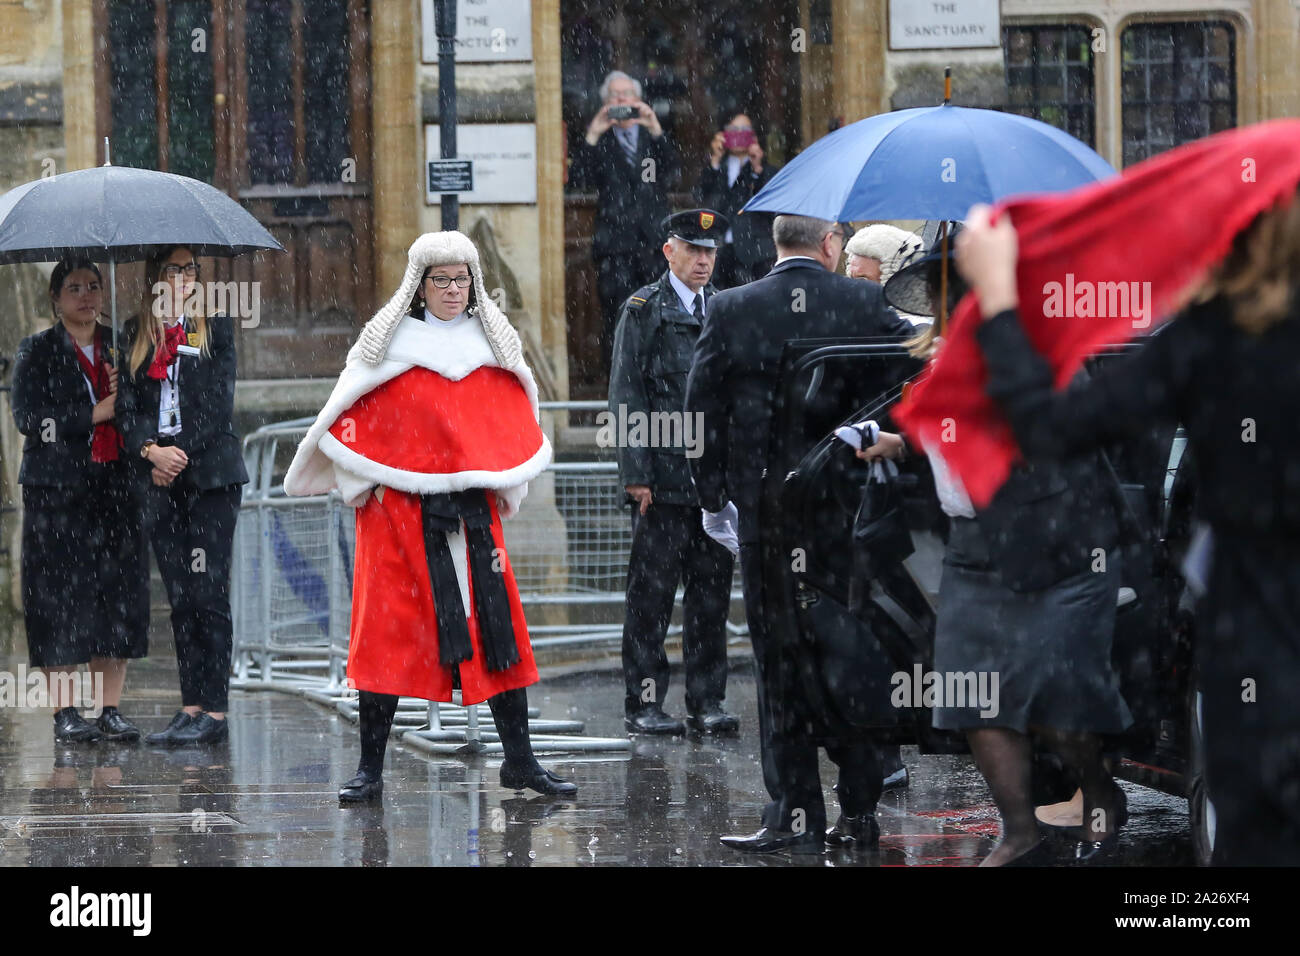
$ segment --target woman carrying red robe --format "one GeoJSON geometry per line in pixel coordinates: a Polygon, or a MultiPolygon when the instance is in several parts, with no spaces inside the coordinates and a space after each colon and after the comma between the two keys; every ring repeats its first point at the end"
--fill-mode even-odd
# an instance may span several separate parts
{"type": "Polygon", "coordinates": [[[404,280],[390,301],[365,326],[330,397],[297,450],[283,485],[289,495],[315,495],[337,489],[356,514],[356,546],[348,680],[358,690],[362,755],[357,775],[340,789],[341,802],[369,801],[381,796],[383,756],[400,695],[449,702],[456,687],[467,707],[487,700],[503,745],[502,786],[570,797],[578,788],[537,763],[528,736],[526,687],[538,679],[520,598],[505,546],[501,518],[515,515],[531,481],[549,464],[552,448],[539,427],[537,387],[523,358],[519,336],[485,291],[478,249],[460,232],[425,233],[411,246],[404,280]]]}

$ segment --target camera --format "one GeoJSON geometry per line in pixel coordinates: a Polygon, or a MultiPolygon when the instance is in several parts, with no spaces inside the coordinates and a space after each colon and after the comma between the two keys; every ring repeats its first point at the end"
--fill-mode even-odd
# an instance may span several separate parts
{"type": "Polygon", "coordinates": [[[629,105],[615,105],[610,107],[607,112],[608,117],[613,120],[620,121],[634,118],[640,114],[635,106],[629,105]]]}

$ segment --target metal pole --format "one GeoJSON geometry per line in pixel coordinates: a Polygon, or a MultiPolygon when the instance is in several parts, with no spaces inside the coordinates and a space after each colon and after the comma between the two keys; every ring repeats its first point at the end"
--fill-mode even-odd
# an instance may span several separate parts
{"type": "MultiPolygon", "coordinates": [[[[455,75],[456,0],[435,0],[435,30],[438,42],[439,82],[438,88],[439,110],[440,153],[442,159],[454,159],[457,155],[457,104],[455,75]]],[[[455,193],[442,193],[441,198],[441,229],[446,231],[459,229],[459,195],[455,193]]]]}

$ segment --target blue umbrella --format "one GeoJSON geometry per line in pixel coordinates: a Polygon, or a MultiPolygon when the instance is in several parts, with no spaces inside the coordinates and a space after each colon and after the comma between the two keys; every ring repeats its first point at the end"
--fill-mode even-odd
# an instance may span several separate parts
{"type": "Polygon", "coordinates": [[[784,167],[746,204],[743,210],[806,215],[834,221],[909,219],[960,221],[975,202],[991,203],[1012,195],[1063,191],[1116,174],[1114,169],[1090,147],[1051,125],[1011,113],[944,105],[883,113],[851,124],[816,141],[784,167]]]}

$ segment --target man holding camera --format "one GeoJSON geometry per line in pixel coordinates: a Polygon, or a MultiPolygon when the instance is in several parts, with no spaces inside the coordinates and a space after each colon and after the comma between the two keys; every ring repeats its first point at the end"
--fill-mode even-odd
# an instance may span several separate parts
{"type": "Polygon", "coordinates": [[[677,155],[652,108],[641,99],[641,83],[619,70],[608,74],[599,90],[604,104],[592,119],[571,163],[570,180],[578,189],[595,189],[598,197],[592,251],[603,323],[601,348],[605,369],[609,368],[615,322],[621,306],[632,291],[657,279],[663,267],[659,226],[669,211],[667,190],[677,174],[677,155]]]}
{"type": "Polygon", "coordinates": [[[702,173],[697,191],[700,205],[720,211],[732,224],[719,251],[714,281],[723,289],[747,283],[766,274],[775,262],[776,255],[771,233],[773,216],[765,213],[740,213],[740,209],[777,173],[777,167],[767,162],[750,119],[745,113],[738,113],[722,128],[711,141],[709,160],[702,173]]]}

